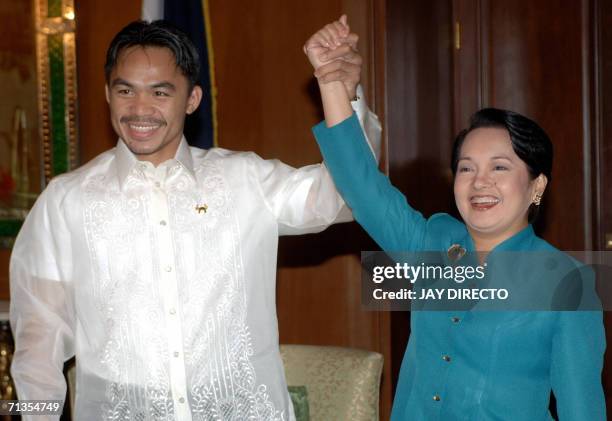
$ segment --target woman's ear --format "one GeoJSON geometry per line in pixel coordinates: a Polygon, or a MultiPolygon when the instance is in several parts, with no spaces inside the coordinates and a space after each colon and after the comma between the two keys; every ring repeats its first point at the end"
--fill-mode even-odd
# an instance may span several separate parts
{"type": "Polygon", "coordinates": [[[543,174],[541,174],[534,180],[535,184],[535,193],[541,196],[543,195],[547,185],[548,181],[547,177],[543,174]]]}
{"type": "Polygon", "coordinates": [[[540,174],[539,176],[535,178],[532,182],[533,190],[532,195],[533,195],[532,199],[532,204],[539,206],[546,187],[548,181],[546,176],[544,174],[540,174]]]}

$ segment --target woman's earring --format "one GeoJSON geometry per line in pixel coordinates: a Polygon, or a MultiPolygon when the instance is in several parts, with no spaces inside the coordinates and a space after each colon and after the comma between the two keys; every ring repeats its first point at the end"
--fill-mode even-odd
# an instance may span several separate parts
{"type": "Polygon", "coordinates": [[[541,194],[536,194],[533,200],[533,203],[537,206],[539,206],[541,202],[542,196],[541,194]]]}

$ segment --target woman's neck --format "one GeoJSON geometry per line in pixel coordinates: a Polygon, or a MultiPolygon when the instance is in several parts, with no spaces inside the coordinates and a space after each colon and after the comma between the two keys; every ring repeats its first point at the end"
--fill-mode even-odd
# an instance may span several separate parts
{"type": "Polygon", "coordinates": [[[475,251],[482,253],[487,254],[501,243],[512,237],[524,229],[528,226],[528,222],[526,220],[525,222],[510,229],[502,233],[484,233],[468,228],[470,234],[474,243],[475,251]]]}
{"type": "Polygon", "coordinates": [[[488,253],[493,249],[499,244],[506,239],[499,239],[483,237],[479,237],[476,235],[472,234],[472,239],[474,243],[475,251],[482,253],[488,253]]]}

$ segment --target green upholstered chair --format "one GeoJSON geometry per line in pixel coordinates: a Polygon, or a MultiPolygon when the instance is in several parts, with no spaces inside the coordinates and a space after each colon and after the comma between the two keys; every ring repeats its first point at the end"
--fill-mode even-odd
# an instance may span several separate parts
{"type": "Polygon", "coordinates": [[[298,345],[281,345],[281,355],[283,359],[288,386],[306,386],[311,421],[377,421],[379,417],[379,392],[383,361],[382,355],[374,352],[342,347],[298,345]]]}

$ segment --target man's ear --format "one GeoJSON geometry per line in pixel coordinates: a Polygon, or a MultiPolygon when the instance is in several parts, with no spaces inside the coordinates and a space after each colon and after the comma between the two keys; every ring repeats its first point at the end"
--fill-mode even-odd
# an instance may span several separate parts
{"type": "Polygon", "coordinates": [[[201,101],[203,92],[201,87],[199,85],[195,85],[192,89],[187,102],[187,106],[186,113],[191,114],[197,109],[201,101]]]}
{"type": "Polygon", "coordinates": [[[108,84],[105,84],[105,95],[107,103],[110,103],[110,92],[108,84]]]}

